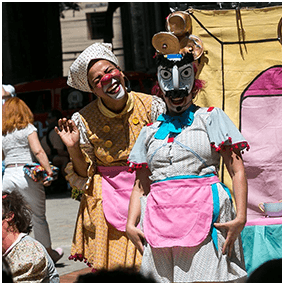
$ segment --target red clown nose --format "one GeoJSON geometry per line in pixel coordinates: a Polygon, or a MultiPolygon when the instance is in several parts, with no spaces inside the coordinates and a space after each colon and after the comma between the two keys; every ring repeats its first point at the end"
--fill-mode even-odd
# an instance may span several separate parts
{"type": "Polygon", "coordinates": [[[111,79],[115,77],[119,77],[120,75],[120,71],[117,69],[114,70],[110,73],[109,74],[105,74],[101,79],[101,84],[104,86],[110,83],[111,79]]]}

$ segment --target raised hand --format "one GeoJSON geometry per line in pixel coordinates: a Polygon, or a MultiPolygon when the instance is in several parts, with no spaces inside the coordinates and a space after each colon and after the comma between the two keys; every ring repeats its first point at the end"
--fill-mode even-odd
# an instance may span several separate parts
{"type": "Polygon", "coordinates": [[[74,122],[75,121],[69,120],[67,118],[63,118],[58,120],[58,127],[54,127],[56,132],[60,137],[63,142],[66,146],[67,148],[71,148],[79,145],[80,135],[79,131],[74,122]]]}

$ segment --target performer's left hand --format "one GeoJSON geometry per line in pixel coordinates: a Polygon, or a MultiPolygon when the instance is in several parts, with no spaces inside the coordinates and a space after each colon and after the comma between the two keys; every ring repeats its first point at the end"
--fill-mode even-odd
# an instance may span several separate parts
{"type": "Polygon", "coordinates": [[[241,221],[242,220],[236,218],[236,219],[233,220],[225,223],[214,223],[215,228],[220,230],[223,229],[227,231],[227,236],[224,245],[222,249],[222,253],[228,255],[228,257],[231,257],[232,251],[235,241],[240,234],[243,229],[245,225],[245,222],[241,221]]]}

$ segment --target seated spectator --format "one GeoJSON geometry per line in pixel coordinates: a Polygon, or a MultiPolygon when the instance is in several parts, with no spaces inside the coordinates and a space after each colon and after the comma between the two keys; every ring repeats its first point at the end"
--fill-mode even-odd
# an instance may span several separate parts
{"type": "Polygon", "coordinates": [[[2,254],[10,268],[13,280],[13,282],[40,282],[59,283],[59,276],[54,264],[54,263],[49,255],[43,245],[28,235],[31,231],[32,227],[31,222],[31,211],[21,194],[16,190],[9,192],[2,191],[2,254]]]}
{"type": "Polygon", "coordinates": [[[57,126],[57,123],[60,118],[62,118],[62,113],[58,110],[53,110],[48,114],[47,121],[48,127],[46,135],[42,138],[41,142],[42,146],[46,153],[48,157],[50,162],[61,169],[61,173],[64,178],[66,174],[64,170],[66,166],[69,161],[69,155],[67,150],[64,144],[58,134],[55,132],[54,127],[57,126]]]}

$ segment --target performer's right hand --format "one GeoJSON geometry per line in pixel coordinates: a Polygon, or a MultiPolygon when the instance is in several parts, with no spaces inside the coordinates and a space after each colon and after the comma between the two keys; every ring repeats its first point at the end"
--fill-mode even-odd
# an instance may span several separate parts
{"type": "Polygon", "coordinates": [[[80,138],[80,134],[78,129],[74,122],[75,121],[69,120],[67,118],[63,118],[58,120],[58,127],[54,127],[56,132],[60,137],[62,141],[66,146],[67,148],[71,148],[79,145],[80,138]]]}
{"type": "Polygon", "coordinates": [[[142,255],[143,254],[144,246],[143,244],[145,239],[144,237],[144,233],[141,230],[134,226],[128,225],[127,224],[126,231],[127,235],[129,238],[133,243],[139,251],[142,255]]]}

